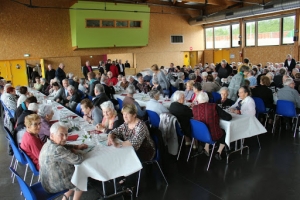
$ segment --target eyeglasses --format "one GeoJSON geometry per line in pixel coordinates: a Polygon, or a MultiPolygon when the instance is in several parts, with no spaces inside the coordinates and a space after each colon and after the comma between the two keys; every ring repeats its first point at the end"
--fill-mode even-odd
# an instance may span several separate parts
{"type": "Polygon", "coordinates": [[[30,124],[35,127],[40,126],[41,126],[41,122],[37,123],[36,123],[30,124]]]}

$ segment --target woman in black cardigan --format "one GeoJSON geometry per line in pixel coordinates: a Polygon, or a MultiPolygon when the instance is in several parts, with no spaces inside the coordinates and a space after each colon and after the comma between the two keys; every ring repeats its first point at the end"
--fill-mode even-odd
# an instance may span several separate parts
{"type": "Polygon", "coordinates": [[[222,108],[231,107],[235,102],[230,99],[226,98],[228,97],[229,91],[227,87],[222,87],[219,92],[220,92],[221,96],[221,99],[220,99],[215,103],[219,105],[220,103],[222,108]]]}
{"type": "Polygon", "coordinates": [[[273,99],[273,95],[272,91],[269,87],[270,83],[270,79],[266,76],[262,76],[260,80],[260,85],[252,89],[252,97],[258,97],[262,99],[265,105],[265,107],[270,109],[274,107],[273,99]]]}
{"type": "Polygon", "coordinates": [[[172,103],[171,104],[169,109],[170,113],[174,115],[177,119],[181,127],[182,131],[185,136],[186,145],[189,145],[191,141],[191,131],[190,120],[193,116],[192,111],[188,106],[184,105],[185,99],[184,91],[176,91],[173,96],[173,98],[174,102],[172,103]]]}

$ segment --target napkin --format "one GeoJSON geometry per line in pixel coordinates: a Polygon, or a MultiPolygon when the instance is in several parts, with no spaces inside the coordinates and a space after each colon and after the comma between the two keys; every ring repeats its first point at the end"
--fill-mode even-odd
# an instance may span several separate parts
{"type": "Polygon", "coordinates": [[[127,94],[121,94],[121,96],[127,96],[127,94]]]}
{"type": "Polygon", "coordinates": [[[74,134],[76,135],[72,135],[68,136],[67,141],[76,141],[79,136],[77,135],[79,134],[74,134]]]}
{"type": "Polygon", "coordinates": [[[65,107],[62,106],[58,106],[57,109],[61,109],[65,107]]]}
{"type": "Polygon", "coordinates": [[[55,123],[59,121],[57,120],[53,120],[48,123],[52,125],[55,123]]]}

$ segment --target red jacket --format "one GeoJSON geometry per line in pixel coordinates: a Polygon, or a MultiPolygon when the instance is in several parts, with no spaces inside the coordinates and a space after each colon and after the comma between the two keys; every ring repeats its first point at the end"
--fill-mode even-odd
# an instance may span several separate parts
{"type": "Polygon", "coordinates": [[[110,66],[110,70],[112,73],[113,77],[116,77],[117,78],[119,74],[119,72],[117,66],[113,65],[110,66]]]}

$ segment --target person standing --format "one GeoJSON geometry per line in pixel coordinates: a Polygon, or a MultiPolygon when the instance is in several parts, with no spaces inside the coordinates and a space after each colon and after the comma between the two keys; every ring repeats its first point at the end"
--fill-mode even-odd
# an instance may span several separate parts
{"type": "Polygon", "coordinates": [[[89,61],[86,61],[86,63],[84,67],[83,65],[82,71],[85,78],[85,79],[89,79],[88,78],[87,76],[88,72],[92,72],[93,71],[89,61]]]}
{"type": "Polygon", "coordinates": [[[119,74],[123,75],[124,77],[125,75],[125,66],[126,65],[122,64],[122,60],[120,58],[118,64],[118,66],[117,64],[119,74]]]}
{"type": "Polygon", "coordinates": [[[130,62],[129,64],[127,59],[125,63],[125,68],[130,68],[130,62]]]}
{"type": "Polygon", "coordinates": [[[113,77],[117,78],[119,73],[118,68],[115,63],[115,61],[113,61],[110,67],[110,70],[108,70],[112,73],[112,77],[113,77]]]}
{"type": "Polygon", "coordinates": [[[288,68],[288,72],[291,73],[293,69],[294,67],[295,69],[296,63],[295,58],[294,60],[290,54],[289,55],[288,53],[287,58],[284,63],[284,66],[288,68]]]}
{"type": "Polygon", "coordinates": [[[66,77],[66,73],[64,71],[64,67],[65,67],[63,63],[60,63],[58,69],[56,71],[55,76],[60,82],[61,83],[62,83],[62,79],[63,81],[66,77]]]}
{"type": "Polygon", "coordinates": [[[48,83],[50,83],[50,80],[55,78],[55,69],[53,69],[51,64],[48,65],[48,70],[46,72],[45,77],[48,83]]]}

